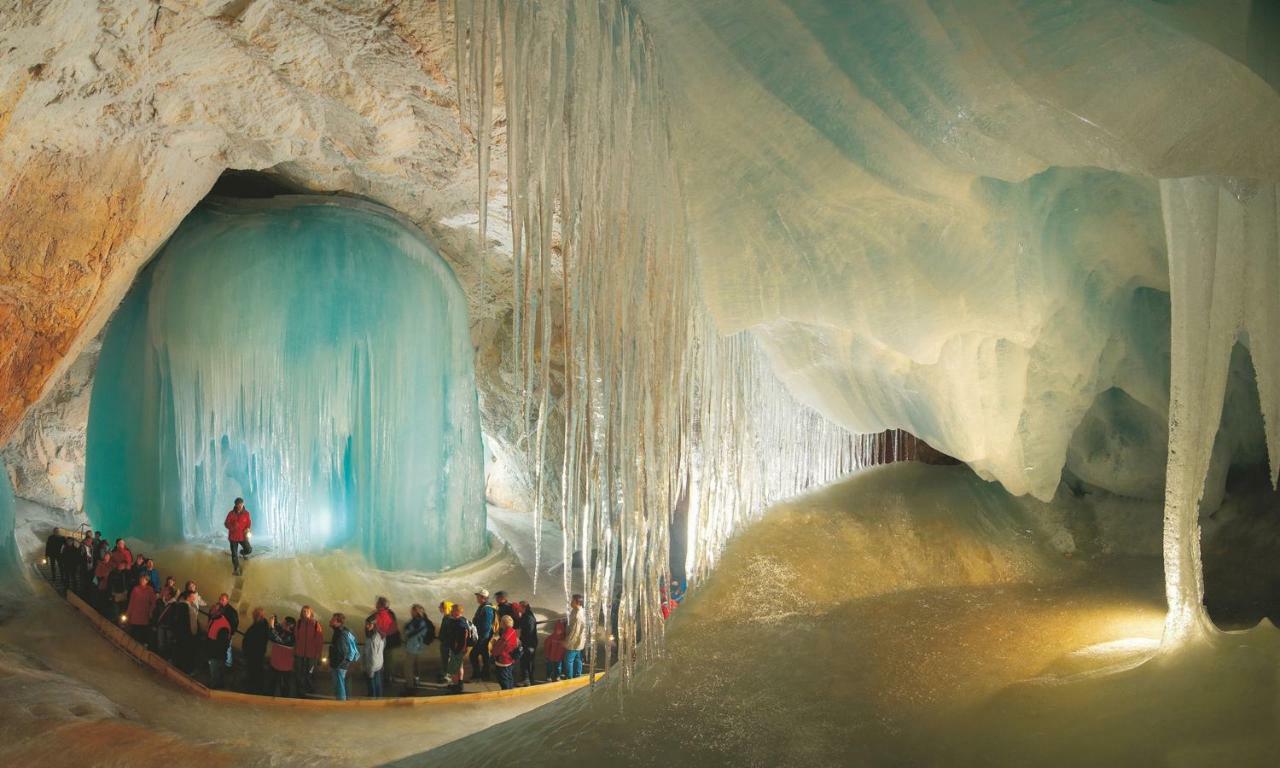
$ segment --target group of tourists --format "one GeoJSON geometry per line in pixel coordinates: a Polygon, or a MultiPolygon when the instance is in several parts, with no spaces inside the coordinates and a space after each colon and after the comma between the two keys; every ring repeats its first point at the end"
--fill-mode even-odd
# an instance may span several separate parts
{"type": "MultiPolygon", "coordinates": [[[[402,625],[385,597],[379,597],[362,625],[351,626],[343,612],[330,615],[327,649],[324,627],[310,606],[302,606],[297,617],[269,615],[261,608],[254,608],[240,646],[242,689],[249,693],[300,698],[315,693],[314,677],[317,667],[328,664],[335,698],[348,699],[348,675],[353,669],[365,679],[367,696],[382,697],[392,688],[392,670],[399,669],[406,694],[413,694],[424,677],[431,643],[438,643],[439,681],[452,693],[462,693],[464,681],[496,681],[502,690],[535,684],[535,657],[539,644],[539,624],[528,601],[511,600],[505,592],[475,591],[476,607],[469,620],[462,602],[444,601],[439,604],[440,622],[438,629],[422,605],[411,605],[409,620],[402,625]],[[363,643],[355,634],[363,629],[363,643]]],[[[196,581],[187,581],[180,590],[174,577],[161,578],[153,560],[132,552],[122,538],[110,546],[100,531],[78,538],[53,534],[45,544],[51,575],[111,619],[117,616],[132,638],[190,675],[206,664],[212,688],[228,688],[235,664],[232,640],[239,630],[240,618],[225,592],[210,606],[200,595],[196,581]]],[[[573,595],[566,617],[556,621],[543,647],[546,681],[581,676],[587,642],[582,595],[573,595]]],[[[248,524],[233,528],[232,516],[241,514],[240,500],[228,516],[228,534],[247,541],[248,524]]],[[[241,570],[236,545],[233,537],[233,570],[241,570]]]]}

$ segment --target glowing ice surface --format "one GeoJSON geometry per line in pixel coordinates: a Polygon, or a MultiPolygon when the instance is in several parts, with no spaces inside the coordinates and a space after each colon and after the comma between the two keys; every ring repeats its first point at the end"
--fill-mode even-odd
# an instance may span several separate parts
{"type": "Polygon", "coordinates": [[[4,576],[7,584],[10,576],[16,572],[20,564],[20,560],[14,536],[15,522],[15,501],[8,473],[0,462],[0,576],[4,576]]]}
{"type": "Polygon", "coordinates": [[[477,403],[465,301],[451,270],[414,229],[378,207],[326,198],[284,198],[273,201],[206,204],[189,216],[121,305],[105,338],[91,402],[86,483],[86,513],[103,530],[157,542],[223,535],[222,520],[234,497],[243,496],[255,516],[255,541],[283,553],[339,547],[359,550],[378,568],[432,570],[468,561],[485,551],[482,461],[477,403]]]}

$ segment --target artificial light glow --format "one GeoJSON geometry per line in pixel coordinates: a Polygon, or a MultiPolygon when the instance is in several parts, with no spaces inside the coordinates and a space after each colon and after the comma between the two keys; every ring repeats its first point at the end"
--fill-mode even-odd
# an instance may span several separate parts
{"type": "Polygon", "coordinates": [[[119,620],[121,624],[125,624],[127,621],[127,614],[121,614],[119,618],[119,620]]]}
{"type": "Polygon", "coordinates": [[[46,565],[48,561],[47,562],[47,558],[41,558],[40,560],[40,564],[42,565],[46,565]]]}

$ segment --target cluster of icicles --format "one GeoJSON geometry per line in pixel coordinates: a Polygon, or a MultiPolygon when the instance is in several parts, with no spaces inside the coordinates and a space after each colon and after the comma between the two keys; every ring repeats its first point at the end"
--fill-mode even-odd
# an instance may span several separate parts
{"type": "MultiPolygon", "coordinates": [[[[564,532],[563,563],[582,551],[587,614],[594,623],[616,615],[617,657],[628,675],[634,662],[653,653],[661,636],[661,587],[668,582],[672,511],[682,502],[688,505],[687,577],[694,583],[707,572],[734,529],[775,501],[832,481],[863,466],[895,460],[915,447],[894,434],[854,436],[793,399],[776,377],[750,334],[722,337],[702,307],[695,266],[688,251],[658,78],[644,29],[623,5],[592,0],[541,3],[458,0],[454,3],[460,111],[478,141],[481,233],[486,231],[490,142],[499,73],[505,102],[514,267],[514,350],[524,393],[527,461],[537,475],[534,518],[558,517],[564,532]]],[[[573,591],[573,570],[564,568],[563,591],[573,591]]]]}

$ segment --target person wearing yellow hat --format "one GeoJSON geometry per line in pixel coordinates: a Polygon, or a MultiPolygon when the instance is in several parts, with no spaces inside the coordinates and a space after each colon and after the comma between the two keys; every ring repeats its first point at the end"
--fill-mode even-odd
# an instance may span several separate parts
{"type": "MultiPolygon", "coordinates": [[[[446,670],[449,658],[449,650],[446,643],[442,640],[439,645],[439,652],[441,664],[441,671],[439,677],[439,681],[443,683],[448,681],[448,676],[446,670]]],[[[449,617],[453,607],[454,603],[448,600],[444,600],[439,605],[439,609],[441,613],[441,620],[440,625],[442,633],[445,622],[449,617]]]]}

